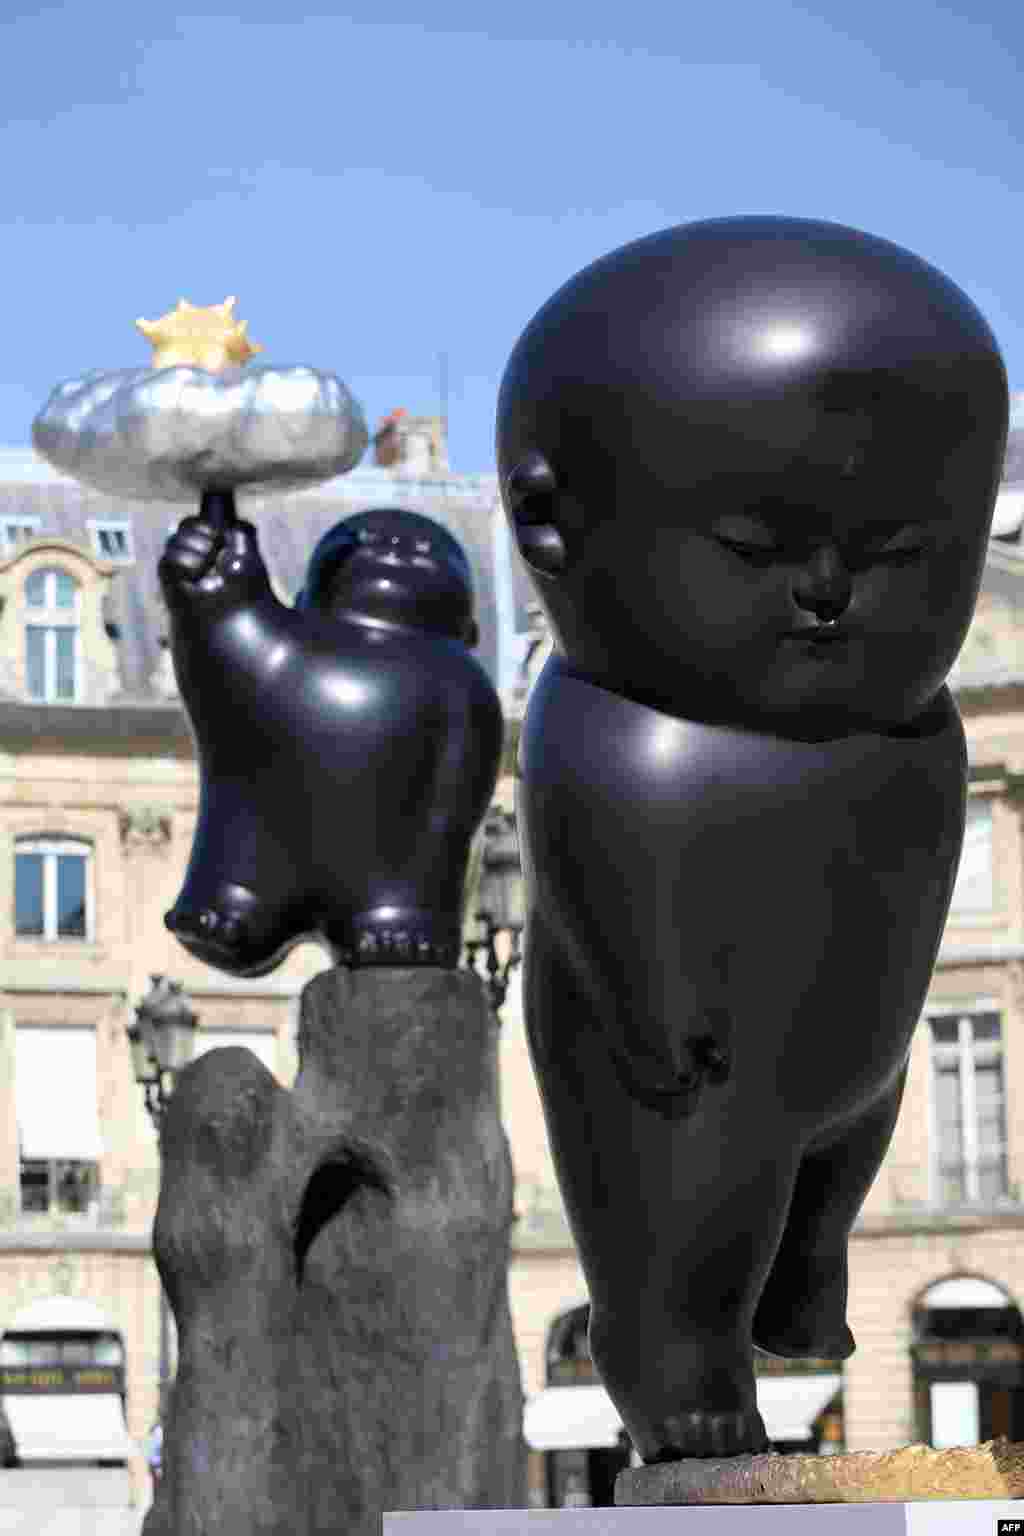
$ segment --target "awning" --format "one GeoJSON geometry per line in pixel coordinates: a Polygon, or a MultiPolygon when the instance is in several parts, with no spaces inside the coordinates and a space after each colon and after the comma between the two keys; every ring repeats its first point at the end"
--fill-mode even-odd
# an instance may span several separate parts
{"type": "Polygon", "coordinates": [[[979,1310],[1004,1309],[1013,1305],[1011,1298],[997,1286],[986,1280],[971,1276],[956,1276],[933,1284],[921,1299],[921,1305],[928,1309],[964,1309],[979,1310]]]}
{"type": "Polygon", "coordinates": [[[539,1451],[586,1448],[613,1448],[618,1444],[622,1426],[620,1417],[604,1387],[599,1385],[549,1387],[527,1401],[524,1414],[524,1435],[529,1446],[539,1451]]]}
{"type": "Polygon", "coordinates": [[[1024,487],[1017,484],[1003,486],[997,497],[991,532],[993,536],[1006,537],[1017,532],[1024,521],[1024,487]]]}
{"type": "Polygon", "coordinates": [[[837,1374],[780,1377],[760,1377],[757,1381],[757,1402],[770,1440],[777,1441],[798,1441],[811,1438],[813,1425],[831,1399],[841,1389],[841,1377],[837,1374]]]}
{"type": "Polygon", "coordinates": [[[124,1461],[136,1453],[136,1446],[127,1433],[121,1399],[118,1395],[96,1394],[69,1395],[43,1394],[36,1395],[11,1393],[3,1395],[2,1406],[12,1432],[18,1457],[25,1462],[58,1460],[72,1462],[107,1460],[124,1461]]]}
{"type": "Polygon", "coordinates": [[[50,1333],[66,1331],[79,1332],[117,1332],[116,1326],[98,1306],[85,1298],[55,1295],[36,1299],[20,1309],[7,1324],[4,1332],[33,1332],[50,1333]]]}
{"type": "MultiPolygon", "coordinates": [[[[594,1448],[614,1448],[618,1443],[623,1423],[603,1386],[598,1385],[549,1387],[527,1401],[524,1418],[524,1434],[530,1448],[543,1451],[594,1448]]],[[[757,1380],[757,1401],[771,1441],[810,1440],[814,1422],[841,1386],[841,1376],[833,1374],[764,1378],[757,1380]]]]}
{"type": "Polygon", "coordinates": [[[15,1032],[15,1101],[20,1157],[32,1160],[67,1160],[98,1161],[102,1154],[97,1108],[96,1038],[94,1029],[18,1025],[15,1032]]]}

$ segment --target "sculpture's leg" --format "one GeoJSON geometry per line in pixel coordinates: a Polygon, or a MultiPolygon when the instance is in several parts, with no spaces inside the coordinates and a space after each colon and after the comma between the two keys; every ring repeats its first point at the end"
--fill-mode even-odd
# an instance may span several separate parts
{"type": "Polygon", "coordinates": [[[188,951],[204,962],[239,975],[256,976],[270,969],[293,934],[302,929],[296,915],[303,895],[297,880],[294,860],[275,841],[264,820],[250,802],[249,787],[220,778],[213,771],[204,786],[200,820],[182,891],[164,921],[188,951]]]}
{"type": "Polygon", "coordinates": [[[715,1149],[687,1146],[686,1127],[662,1127],[666,1163],[664,1177],[651,1178],[651,1164],[646,1164],[643,1189],[636,1192],[637,1218],[621,1224],[617,1284],[605,1284],[592,1298],[590,1349],[644,1462],[738,1454],[766,1449],[767,1439],[757,1406],[752,1360],[751,1325],[757,1286],[771,1262],[792,1184],[790,1170],[759,1162],[761,1149],[750,1145],[749,1122],[746,1134],[736,1125],[727,1134],[738,1139],[738,1152],[715,1163],[715,1149]]]}
{"type": "Polygon", "coordinates": [[[541,1087],[552,1148],[591,1292],[591,1347],[595,1363],[644,1461],[759,1451],[768,1443],[756,1405],[750,1330],[756,1302],[778,1245],[796,1174],[797,1156],[780,1133],[755,1070],[745,1071],[740,1051],[735,1072],[726,1083],[705,1083],[692,1114],[667,1116],[628,1091],[612,1059],[605,1027],[535,912],[525,952],[525,1007],[533,1059],[541,1087]]]}
{"type": "Polygon", "coordinates": [[[889,1145],[900,1106],[905,1079],[905,1072],[884,1096],[825,1146],[810,1151],[802,1159],[781,1243],[757,1307],[753,1329],[754,1342],[764,1350],[786,1357],[816,1356],[841,1360],[853,1353],[855,1342],[846,1320],[848,1277],[847,1247],[850,1230],[889,1145]]]}

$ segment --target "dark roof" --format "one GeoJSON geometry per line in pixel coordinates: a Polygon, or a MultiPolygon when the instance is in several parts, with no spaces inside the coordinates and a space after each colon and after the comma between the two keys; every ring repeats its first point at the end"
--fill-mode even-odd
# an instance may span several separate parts
{"type": "MultiPolygon", "coordinates": [[[[262,500],[239,498],[239,513],[258,527],[262,552],[279,596],[291,602],[301,586],[306,563],[320,536],[341,518],[372,507],[395,506],[422,513],[445,526],[463,546],[472,568],[480,642],[476,653],[497,686],[498,622],[493,525],[497,500],[494,476],[458,476],[416,481],[378,469],[357,471],[310,492],[262,500]]],[[[95,492],[33,464],[30,450],[19,455],[26,469],[25,479],[18,472],[18,453],[0,453],[0,519],[25,515],[39,517],[39,533],[62,536],[95,554],[87,522],[95,518],[130,524],[134,559],[116,570],[102,617],[115,628],[122,690],[114,704],[160,700],[151,683],[161,658],[160,638],[166,633],[165,612],[155,569],[169,532],[191,510],[186,504],[121,500],[95,492]]]]}

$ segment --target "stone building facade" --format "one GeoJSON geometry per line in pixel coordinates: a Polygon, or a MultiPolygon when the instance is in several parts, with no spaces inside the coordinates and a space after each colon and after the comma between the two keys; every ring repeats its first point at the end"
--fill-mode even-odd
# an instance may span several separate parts
{"type": "MultiPolygon", "coordinates": [[[[327,958],[307,945],[262,980],[236,981],[197,964],[176,944],[161,922],[179,889],[195,826],[198,787],[192,745],[169,665],[155,571],[160,548],[181,508],[105,500],[52,473],[23,450],[0,452],[0,1330],[26,1301],[57,1293],[94,1300],[126,1338],[129,1429],[140,1438],[152,1422],[172,1352],[148,1241],[159,1181],[156,1139],[131,1071],[126,1030],[154,972],[180,980],[201,1021],[201,1048],[235,1041],[252,1047],[286,1085],[295,1075],[298,994],[327,958]]],[[[998,538],[992,541],[977,618],[953,679],[970,742],[971,790],[967,856],[913,1056],[907,1097],[890,1153],[868,1200],[851,1247],[851,1322],[861,1347],[841,1371],[842,1433],[852,1449],[1008,1427],[1023,1438],[1024,1355],[1018,1329],[1024,1282],[1024,551],[1014,507],[1024,470],[1013,457],[1024,437],[1024,417],[1011,444],[998,538]]],[[[293,595],[315,539],[338,518],[372,505],[402,505],[444,521],[468,549],[479,593],[483,656],[510,716],[509,751],[497,799],[511,809],[515,735],[528,685],[547,653],[542,623],[513,564],[493,476],[452,476],[433,426],[391,417],[383,462],[302,496],[250,505],[279,593],[293,595]]],[[[517,975],[502,1011],[501,1098],[518,1180],[510,1296],[528,1399],[536,1401],[557,1377],[558,1347],[587,1296],[559,1198],[527,1052],[517,975]]],[[[615,1445],[615,1417],[596,1403],[599,1449],[615,1445]]],[[[543,1463],[535,1457],[535,1499],[552,1496],[543,1463]]]]}

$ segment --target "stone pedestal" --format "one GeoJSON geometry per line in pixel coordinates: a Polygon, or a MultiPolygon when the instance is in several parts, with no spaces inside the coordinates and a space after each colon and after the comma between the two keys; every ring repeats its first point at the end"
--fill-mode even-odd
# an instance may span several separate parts
{"type": "Polygon", "coordinates": [[[724,1459],[691,1459],[626,1469],[616,1479],[615,1496],[617,1506],[867,1504],[930,1501],[1018,1499],[1024,1497],[1024,1445],[1000,1439],[977,1446],[938,1450],[919,1444],[885,1452],[859,1452],[835,1455],[747,1455],[724,1459]]]}
{"type": "Polygon", "coordinates": [[[179,1369],[165,1432],[165,1474],[143,1530],[151,1536],[378,1536],[384,1509],[513,1507],[525,1503],[522,1393],[506,1292],[513,1172],[498,1109],[496,1024],[476,975],[432,968],[334,970],[317,976],[302,993],[300,1071],[293,1092],[284,1091],[251,1052],[234,1047],[210,1052],[183,1072],[166,1114],[161,1138],[163,1177],[154,1234],[155,1255],[179,1328],[179,1369]]]}

